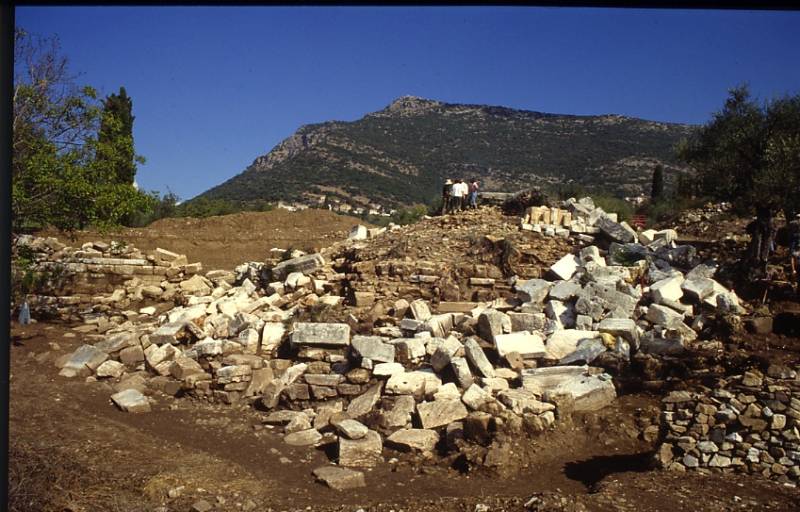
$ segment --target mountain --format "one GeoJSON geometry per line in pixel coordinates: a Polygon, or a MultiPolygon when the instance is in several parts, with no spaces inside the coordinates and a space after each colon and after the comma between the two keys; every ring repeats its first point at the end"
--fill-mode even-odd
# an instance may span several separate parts
{"type": "Polygon", "coordinates": [[[530,186],[573,182],[622,195],[648,194],[654,165],[662,164],[669,184],[681,169],[672,151],[673,145],[693,130],[691,125],[663,123],[616,115],[588,116],[552,114],[494,106],[447,103],[405,95],[387,107],[353,122],[332,121],[303,126],[265,155],[259,156],[240,174],[205,192],[197,197],[244,202],[262,200],[317,204],[335,199],[355,205],[377,204],[388,207],[428,202],[438,195],[445,178],[479,178],[483,190],[514,191],[530,186]]]}

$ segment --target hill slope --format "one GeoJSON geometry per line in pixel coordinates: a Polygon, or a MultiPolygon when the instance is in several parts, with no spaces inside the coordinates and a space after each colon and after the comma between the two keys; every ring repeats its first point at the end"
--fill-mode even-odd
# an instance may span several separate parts
{"type": "Polygon", "coordinates": [[[426,202],[438,195],[443,182],[447,177],[477,178],[483,182],[483,190],[516,190],[532,184],[559,183],[571,180],[584,185],[601,186],[618,193],[632,195],[649,190],[653,166],[659,163],[665,166],[667,179],[672,179],[679,168],[672,152],[673,145],[693,129],[688,125],[661,123],[615,115],[597,116],[558,115],[483,105],[452,104],[406,96],[394,101],[386,108],[353,122],[334,121],[304,126],[265,155],[258,157],[245,171],[198,196],[210,199],[288,201],[318,203],[323,195],[356,204],[376,203],[388,206],[426,202]]]}

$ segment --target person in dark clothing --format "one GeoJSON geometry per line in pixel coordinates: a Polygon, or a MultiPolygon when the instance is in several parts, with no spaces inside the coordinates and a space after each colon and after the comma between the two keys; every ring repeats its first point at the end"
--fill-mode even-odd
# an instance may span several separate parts
{"type": "Polygon", "coordinates": [[[444,215],[451,212],[452,204],[452,187],[453,183],[451,179],[447,179],[443,185],[442,194],[442,207],[441,214],[444,215]]]}
{"type": "Polygon", "coordinates": [[[473,178],[470,182],[468,192],[469,190],[469,207],[473,209],[477,209],[477,197],[479,185],[477,179],[473,178]]]}

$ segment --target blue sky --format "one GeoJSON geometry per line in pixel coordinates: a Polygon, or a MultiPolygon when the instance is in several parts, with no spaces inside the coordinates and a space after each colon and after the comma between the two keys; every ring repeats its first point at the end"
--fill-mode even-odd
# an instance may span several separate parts
{"type": "Polygon", "coordinates": [[[407,94],[451,102],[491,104],[546,112],[576,114],[620,114],[661,121],[703,123],[721,106],[729,88],[746,81],[759,99],[800,92],[800,12],[507,7],[17,7],[16,25],[39,35],[58,35],[72,71],[82,73],[79,80],[108,95],[124,85],[134,104],[134,137],[137,152],[148,158],[136,176],[143,190],[171,190],[186,200],[237,174],[302,125],[330,120],[355,120],[407,94]]]}

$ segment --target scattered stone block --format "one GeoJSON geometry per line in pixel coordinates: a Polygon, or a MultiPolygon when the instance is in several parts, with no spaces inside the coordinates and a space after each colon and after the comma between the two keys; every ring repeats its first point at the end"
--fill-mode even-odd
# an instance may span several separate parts
{"type": "Polygon", "coordinates": [[[323,466],[314,470],[313,475],[319,480],[324,483],[329,487],[335,490],[340,491],[366,487],[364,475],[362,472],[346,468],[331,466],[323,466]]]}
{"type": "Polygon", "coordinates": [[[122,411],[133,413],[142,413],[151,411],[151,407],[147,398],[138,390],[130,388],[111,395],[111,399],[122,411]]]}
{"type": "Polygon", "coordinates": [[[430,429],[446,425],[455,421],[459,421],[467,416],[468,412],[463,403],[459,400],[436,400],[431,402],[423,402],[418,405],[417,409],[420,419],[421,424],[424,429],[430,429]]]}
{"type": "Polygon", "coordinates": [[[537,333],[531,333],[527,331],[521,331],[508,334],[503,334],[495,336],[495,343],[499,355],[503,357],[512,352],[517,352],[524,358],[535,358],[544,356],[547,352],[541,336],[537,333]]]}
{"type": "Polygon", "coordinates": [[[356,440],[347,439],[342,437],[339,438],[339,465],[346,467],[373,467],[383,460],[381,454],[383,446],[381,435],[370,429],[363,437],[356,440]]]}
{"type": "Polygon", "coordinates": [[[387,443],[404,450],[428,452],[433,452],[440,438],[436,431],[428,429],[401,429],[391,434],[387,439],[387,443]]]}

